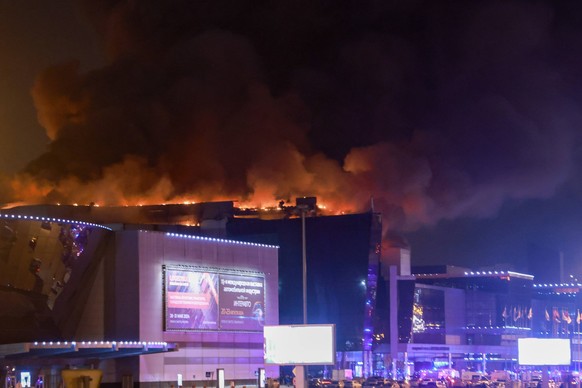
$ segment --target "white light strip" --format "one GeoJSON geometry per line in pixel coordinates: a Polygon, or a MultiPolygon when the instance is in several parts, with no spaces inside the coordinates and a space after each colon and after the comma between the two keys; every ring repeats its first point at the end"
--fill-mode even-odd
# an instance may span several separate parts
{"type": "Polygon", "coordinates": [[[529,280],[533,280],[534,278],[534,276],[532,275],[521,273],[510,271],[508,271],[508,274],[511,276],[524,278],[529,280]]]}
{"type": "Polygon", "coordinates": [[[469,330],[498,330],[502,329],[517,330],[531,330],[531,328],[524,327],[508,326],[478,326],[476,327],[466,326],[462,329],[469,330]]]}
{"type": "Polygon", "coordinates": [[[84,341],[80,342],[74,341],[70,342],[45,342],[34,342],[33,345],[42,347],[45,346],[52,346],[59,345],[57,346],[68,345],[74,345],[78,344],[90,346],[93,345],[102,345],[119,344],[123,345],[158,346],[166,346],[169,344],[166,342],[154,341],[150,342],[144,341],[84,341]]]}
{"type": "Polygon", "coordinates": [[[504,275],[509,274],[509,272],[501,271],[465,271],[464,274],[466,276],[491,276],[504,275]]]}
{"type": "Polygon", "coordinates": [[[535,276],[527,274],[526,274],[510,271],[465,271],[464,274],[466,276],[490,276],[507,275],[519,278],[523,278],[529,280],[533,280],[535,276]]]}
{"type": "Polygon", "coordinates": [[[32,216],[13,214],[0,214],[0,218],[11,219],[20,219],[36,221],[41,221],[62,223],[75,224],[87,226],[91,226],[100,228],[108,230],[112,230],[111,228],[98,224],[81,221],[70,220],[53,218],[44,217],[32,216]]]}
{"type": "Polygon", "coordinates": [[[201,241],[205,241],[225,243],[232,244],[250,246],[262,247],[279,249],[279,246],[264,244],[255,243],[240,241],[222,239],[216,238],[206,237],[194,235],[188,235],[173,233],[166,233],[166,236],[172,237],[176,237],[189,239],[193,239],[201,241]]]}

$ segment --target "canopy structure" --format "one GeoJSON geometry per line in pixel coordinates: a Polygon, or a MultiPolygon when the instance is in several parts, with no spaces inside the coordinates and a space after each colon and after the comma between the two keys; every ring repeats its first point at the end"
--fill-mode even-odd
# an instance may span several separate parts
{"type": "Polygon", "coordinates": [[[37,342],[0,345],[0,358],[7,360],[37,359],[44,358],[77,359],[83,358],[100,359],[105,359],[144,355],[158,353],[173,351],[177,350],[177,345],[163,342],[127,341],[66,341],[64,342],[37,342]]]}

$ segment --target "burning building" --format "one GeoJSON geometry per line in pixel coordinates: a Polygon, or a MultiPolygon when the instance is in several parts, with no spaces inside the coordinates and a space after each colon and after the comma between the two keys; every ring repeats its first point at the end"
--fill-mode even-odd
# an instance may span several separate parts
{"type": "MultiPolygon", "coordinates": [[[[202,384],[215,377],[216,368],[224,369],[226,378],[245,384],[253,383],[255,370],[264,366],[262,326],[278,324],[278,246],[250,243],[157,229],[154,224],[146,225],[100,224],[89,221],[82,207],[68,217],[63,216],[69,209],[63,206],[61,215],[46,216],[36,207],[18,209],[2,214],[2,255],[0,260],[2,317],[0,321],[0,352],[5,378],[20,380],[20,376],[11,376],[17,372],[28,373],[48,387],[57,387],[61,377],[59,371],[67,366],[102,370],[104,384],[139,382],[143,387],[164,382],[177,384],[178,374],[186,384],[202,384]]],[[[266,368],[269,375],[279,374],[276,370],[266,368]]]]}
{"type": "MultiPolygon", "coordinates": [[[[1,342],[5,344],[25,343],[29,346],[15,352],[10,346],[4,350],[4,363],[23,366],[34,358],[39,370],[47,373],[47,384],[56,384],[57,377],[48,380],[51,363],[75,362],[94,365],[104,369],[104,382],[120,382],[125,374],[146,385],[155,381],[173,381],[177,374],[184,375],[184,383],[201,383],[219,367],[225,369],[227,379],[250,383],[257,367],[263,367],[263,336],[255,312],[244,313],[250,323],[228,318],[222,303],[233,298],[225,291],[227,282],[248,282],[260,296],[239,295],[245,308],[259,304],[264,310],[264,324],[302,324],[301,249],[304,229],[307,264],[307,320],[309,324],[332,323],[336,325],[336,348],[346,354],[338,361],[365,374],[372,343],[373,314],[380,248],[381,216],[373,212],[338,216],[317,216],[317,207],[302,210],[299,206],[281,206],[271,209],[239,209],[231,201],[182,205],[161,205],[134,207],[63,206],[49,205],[23,206],[3,210],[2,263],[3,299],[13,301],[13,308],[7,310],[1,342]],[[80,352],[59,347],[39,358],[40,346],[31,343],[83,341],[115,341],[152,342],[132,354],[144,357],[121,357],[111,349],[80,352]],[[190,292],[207,295],[203,303],[214,305],[193,315],[179,306],[190,292]],[[189,279],[202,289],[190,290],[189,279]],[[27,304],[35,307],[22,311],[27,304]]],[[[279,370],[267,369],[269,376],[278,376],[279,370]]]]}

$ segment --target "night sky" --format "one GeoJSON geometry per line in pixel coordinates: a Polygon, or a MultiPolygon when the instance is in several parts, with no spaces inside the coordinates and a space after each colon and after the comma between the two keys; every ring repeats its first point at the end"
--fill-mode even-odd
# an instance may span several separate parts
{"type": "MultiPolygon", "coordinates": [[[[582,273],[582,176],[580,150],[582,115],[582,4],[575,1],[306,1],[83,0],[77,1],[0,0],[0,203],[22,202],[128,204],[234,199],[243,203],[267,205],[312,194],[332,212],[368,210],[373,196],[375,209],[383,212],[387,235],[402,234],[411,244],[413,263],[469,265],[474,268],[504,263],[527,272],[527,251],[532,245],[563,253],[570,273],[582,273]]],[[[554,254],[547,265],[557,265],[554,254]]]]}

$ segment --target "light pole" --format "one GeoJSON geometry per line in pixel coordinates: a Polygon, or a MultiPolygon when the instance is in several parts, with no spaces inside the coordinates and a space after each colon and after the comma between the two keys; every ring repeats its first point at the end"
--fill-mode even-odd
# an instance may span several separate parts
{"type": "Polygon", "coordinates": [[[303,312],[303,324],[307,324],[307,265],[306,242],[306,212],[316,209],[316,197],[298,197],[296,200],[296,210],[300,212],[301,218],[302,242],[302,278],[303,312]]]}
{"type": "MultiPolygon", "coordinates": [[[[296,199],[296,211],[298,210],[301,216],[302,254],[302,286],[303,324],[307,325],[307,265],[306,242],[306,213],[311,210],[315,209],[316,203],[316,197],[301,197],[296,199]]],[[[308,379],[307,368],[304,366],[296,366],[297,388],[308,388],[308,379]]]]}
{"type": "Polygon", "coordinates": [[[303,324],[307,324],[307,269],[306,246],[306,229],[305,216],[307,209],[307,205],[302,205],[297,207],[301,210],[302,230],[302,280],[303,308],[303,324]]]}

